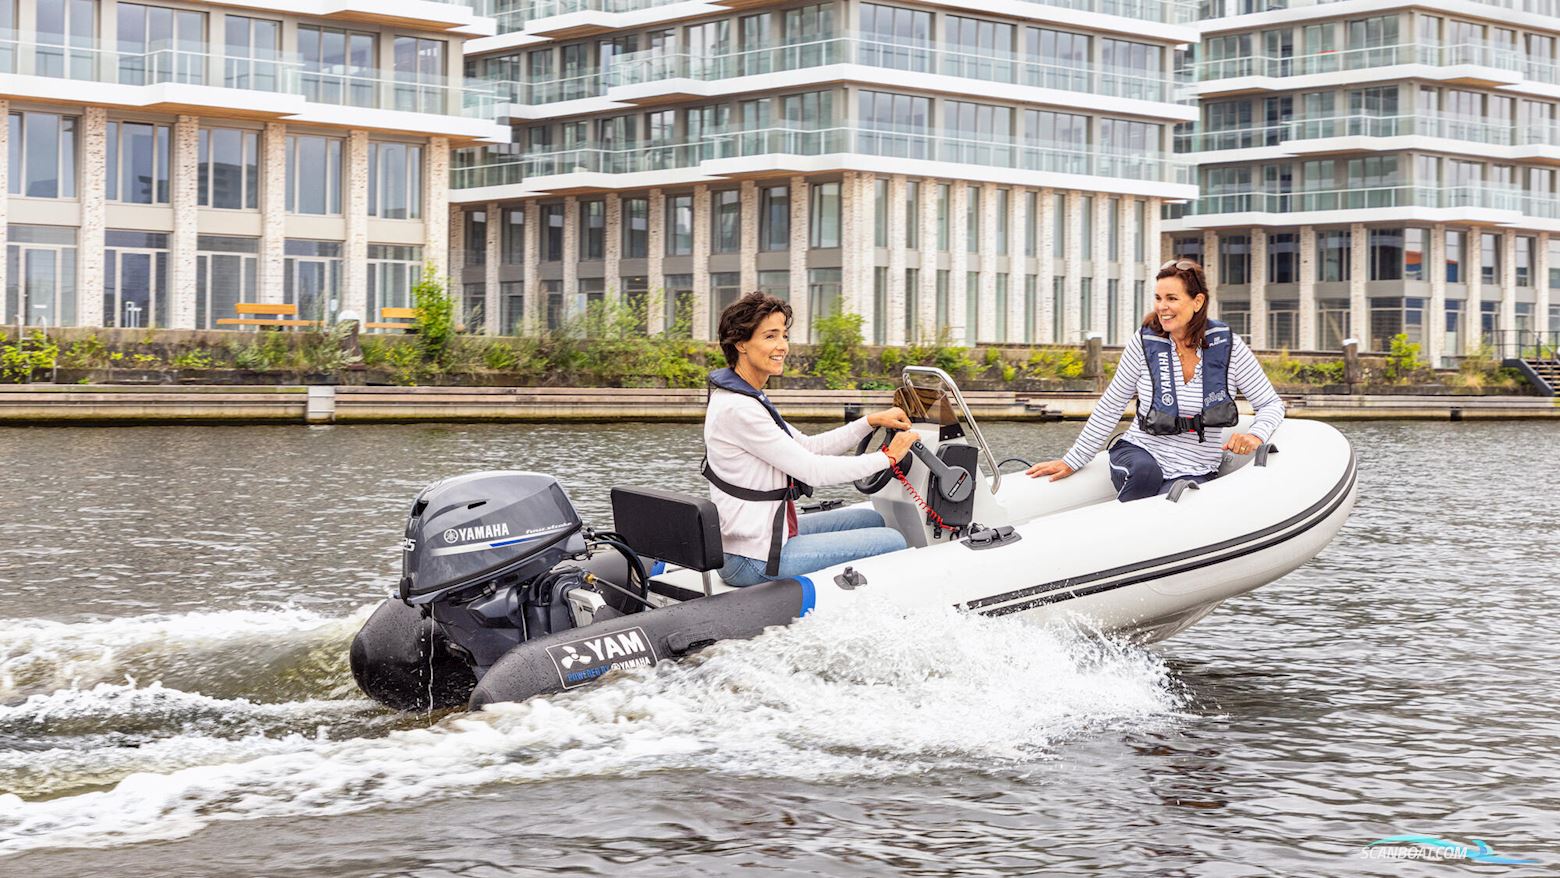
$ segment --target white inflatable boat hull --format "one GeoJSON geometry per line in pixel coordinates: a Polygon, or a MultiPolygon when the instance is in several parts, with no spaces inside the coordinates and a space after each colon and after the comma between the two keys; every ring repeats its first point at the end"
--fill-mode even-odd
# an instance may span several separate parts
{"type": "MultiPolygon", "coordinates": [[[[899,482],[892,482],[869,503],[922,545],[807,574],[815,594],[814,612],[837,612],[861,600],[906,606],[949,605],[991,616],[1017,615],[1043,621],[1075,620],[1106,633],[1145,643],[1165,639],[1201,619],[1222,602],[1276,580],[1307,562],[1325,547],[1346,521],[1356,499],[1356,455],[1344,436],[1324,422],[1288,420],[1276,431],[1265,466],[1254,466],[1249,459],[1229,457],[1218,478],[1171,500],[1164,495],[1126,503],[1116,502],[1104,453],[1067,479],[1052,482],[1008,472],[993,495],[988,476],[977,489],[974,520],[985,526],[1013,525],[1021,540],[977,550],[961,542],[931,539],[923,517],[899,482]],[[856,587],[843,574],[848,567],[865,579],[856,587]]],[[[701,595],[706,585],[698,573],[678,569],[657,578],[701,595]]],[[[925,468],[909,477],[923,497],[927,492],[925,468]]],[[[730,590],[712,574],[713,592],[730,590]]],[[[923,430],[923,440],[935,444],[935,430],[923,430]]]]}

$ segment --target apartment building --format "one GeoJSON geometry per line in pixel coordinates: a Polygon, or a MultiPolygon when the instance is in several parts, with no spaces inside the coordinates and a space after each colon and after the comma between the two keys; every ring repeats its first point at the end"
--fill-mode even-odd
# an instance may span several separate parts
{"type": "Polygon", "coordinates": [[[1445,364],[1487,342],[1509,354],[1516,343],[1560,330],[1560,203],[1555,184],[1560,158],[1560,56],[1560,3],[1550,0],[1490,3],[1474,0],[1291,2],[1265,0],[1204,0],[1200,41],[1181,68],[1197,94],[1201,118],[1177,132],[1176,151],[1198,163],[1200,198],[1168,210],[1165,253],[1201,258],[1219,292],[1217,312],[1262,349],[1337,350],[1346,337],[1357,337],[1366,350],[1385,350],[1398,332],[1421,344],[1430,363],[1445,364]]]}
{"type": "Polygon", "coordinates": [[[463,4],[419,0],[290,0],[286,2],[118,2],[114,0],[0,0],[0,100],[10,121],[1,131],[0,229],[7,258],[0,262],[5,320],[12,325],[213,328],[241,302],[295,303],[302,318],[329,319],[344,309],[370,315],[385,305],[406,304],[408,286],[426,260],[445,266],[449,150],[509,136],[494,119],[492,95],[464,87],[461,66],[465,39],[495,33],[495,24],[463,4]]]}
{"type": "Polygon", "coordinates": [[[546,0],[502,5],[491,13],[500,33],[467,43],[466,75],[500,93],[499,118],[513,127],[512,143],[458,151],[454,159],[449,236],[465,321],[491,332],[531,332],[566,325],[596,301],[619,300],[643,315],[644,327],[710,339],[720,310],[743,291],[762,289],[791,301],[800,340],[815,335],[817,318],[841,309],[862,315],[868,342],[1075,342],[1091,331],[1119,344],[1145,309],[1161,235],[1162,204],[1196,196],[1189,166],[1172,154],[1173,127],[1196,119],[1196,108],[1175,98],[1173,47],[1197,41],[1193,9],[1157,0],[992,0],[985,2],[546,0]]]}

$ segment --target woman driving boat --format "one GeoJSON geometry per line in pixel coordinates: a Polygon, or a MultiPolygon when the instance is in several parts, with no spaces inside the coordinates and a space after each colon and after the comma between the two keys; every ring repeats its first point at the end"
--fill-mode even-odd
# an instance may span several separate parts
{"type": "Polygon", "coordinates": [[[1101,448],[1135,396],[1138,416],[1109,450],[1110,474],[1121,502],[1167,493],[1182,478],[1199,484],[1213,478],[1222,461],[1222,450],[1248,455],[1267,442],[1284,418],[1286,409],[1247,344],[1225,324],[1207,318],[1211,294],[1202,267],[1190,259],[1166,261],[1155,276],[1154,309],[1145,319],[1139,333],[1128,339],[1113,378],[1076,441],[1062,459],[1035,464],[1026,471],[1032,477],[1065,478],[1088,463],[1101,448]],[[1239,420],[1233,395],[1235,389],[1247,397],[1257,413],[1248,433],[1224,433],[1239,420]]]}
{"type": "Polygon", "coordinates": [[[796,516],[795,500],[812,493],[812,486],[844,483],[872,475],[903,459],[918,437],[900,408],[885,409],[819,435],[807,436],[786,423],[762,391],[769,378],[783,373],[793,312],[787,302],[760,292],[749,292],[725,309],[719,320],[719,341],[728,366],[709,374],[711,389],[704,431],[706,455],[703,471],[720,518],[725,564],[719,574],[726,583],[740,587],[811,572],[843,562],[906,548],[904,537],[870,509],[839,509],[796,516]],[[877,426],[899,429],[885,450],[844,457],[877,426]]]}

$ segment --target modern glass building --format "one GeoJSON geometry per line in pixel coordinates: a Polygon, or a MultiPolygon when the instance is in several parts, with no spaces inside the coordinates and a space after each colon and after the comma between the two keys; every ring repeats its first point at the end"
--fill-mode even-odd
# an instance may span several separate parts
{"type": "Polygon", "coordinates": [[[1262,349],[1337,350],[1345,337],[1359,338],[1363,350],[1386,350],[1398,332],[1421,344],[1430,362],[1440,365],[1485,343],[1510,345],[1514,334],[1560,330],[1560,204],[1555,181],[1560,165],[1560,57],[1560,1],[1530,0],[1497,3],[1472,0],[1298,2],[1279,0],[1203,0],[1200,43],[1182,57],[1180,72],[1196,91],[1201,118],[1176,132],[1176,152],[1198,163],[1200,198],[1167,209],[1166,253],[1201,258],[1219,292],[1218,313],[1262,349]]]}
{"type": "Polygon", "coordinates": [[[1143,311],[1161,235],[1162,204],[1197,195],[1188,162],[1172,153],[1173,126],[1196,119],[1196,107],[1176,100],[1173,49],[1198,39],[1192,8],[1161,0],[1003,0],[999,2],[817,2],[614,0],[497,0],[498,34],[467,43],[466,74],[500,94],[499,118],[513,127],[512,144],[456,151],[451,186],[451,255],[467,322],[495,333],[560,327],[595,301],[621,300],[642,316],[644,327],[710,339],[719,311],[744,290],[764,289],[791,301],[798,339],[814,335],[818,318],[841,308],[862,315],[868,342],[1074,342],[1093,331],[1118,344],[1143,311]]]}
{"type": "Polygon", "coordinates": [[[241,302],[295,303],[302,318],[325,319],[346,308],[371,315],[384,305],[405,304],[408,284],[426,258],[442,266],[447,254],[449,149],[484,140],[507,140],[507,130],[494,121],[492,95],[462,84],[463,43],[470,36],[494,33],[496,24],[465,5],[417,0],[334,0],[328,3],[202,2],[131,3],[112,0],[0,0],[0,102],[9,121],[0,131],[8,161],[0,164],[0,227],[6,258],[0,262],[3,319],[11,325],[212,328],[241,302]]]}

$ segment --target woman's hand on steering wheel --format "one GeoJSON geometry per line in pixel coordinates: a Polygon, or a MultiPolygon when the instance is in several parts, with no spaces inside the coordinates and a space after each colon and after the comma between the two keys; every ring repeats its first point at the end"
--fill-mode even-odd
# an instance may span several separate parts
{"type": "Polygon", "coordinates": [[[906,414],[901,408],[893,407],[867,415],[867,422],[870,427],[875,428],[885,427],[900,430],[908,431],[911,427],[911,423],[906,414]]]}
{"type": "Polygon", "coordinates": [[[894,433],[888,444],[886,452],[895,462],[903,461],[913,445],[920,439],[919,433],[909,430],[894,433]]]}

